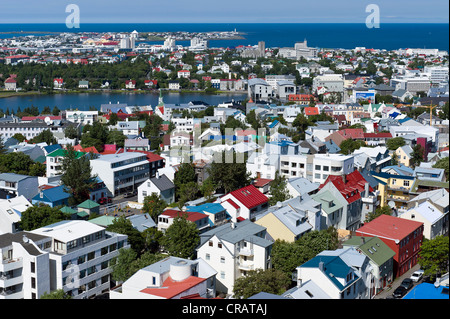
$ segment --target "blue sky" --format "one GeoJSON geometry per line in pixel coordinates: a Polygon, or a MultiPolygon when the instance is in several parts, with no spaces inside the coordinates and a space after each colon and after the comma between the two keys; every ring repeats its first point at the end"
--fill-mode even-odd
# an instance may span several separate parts
{"type": "Polygon", "coordinates": [[[449,0],[441,0],[321,0],[317,1],[305,0],[168,0],[135,0],[131,1],[117,0],[21,0],[19,6],[17,0],[1,0],[0,9],[0,23],[64,23],[68,15],[65,11],[67,4],[77,4],[80,9],[80,23],[259,23],[278,23],[282,22],[297,23],[364,23],[369,13],[364,12],[368,4],[377,4],[380,9],[380,23],[449,23],[449,0]]]}

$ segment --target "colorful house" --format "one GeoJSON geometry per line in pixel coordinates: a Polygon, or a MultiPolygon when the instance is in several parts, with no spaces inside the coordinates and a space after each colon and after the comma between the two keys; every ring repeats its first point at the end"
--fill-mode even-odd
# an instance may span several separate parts
{"type": "Polygon", "coordinates": [[[420,249],[422,244],[424,227],[422,222],[414,221],[383,214],[375,219],[356,230],[356,235],[359,236],[378,237],[395,252],[394,259],[394,274],[396,278],[402,275],[418,263],[420,249]]]}
{"type": "Polygon", "coordinates": [[[32,205],[44,204],[49,206],[54,207],[62,205],[68,205],[68,201],[71,194],[66,193],[63,186],[58,186],[40,190],[39,192],[32,200],[32,205]]]}

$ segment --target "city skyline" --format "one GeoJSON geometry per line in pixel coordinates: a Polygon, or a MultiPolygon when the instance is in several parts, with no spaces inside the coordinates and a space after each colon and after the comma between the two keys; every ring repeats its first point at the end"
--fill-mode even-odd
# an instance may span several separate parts
{"type": "Polygon", "coordinates": [[[366,7],[371,4],[377,5],[380,10],[380,23],[449,23],[448,11],[449,7],[448,1],[442,0],[430,0],[425,7],[420,1],[408,1],[404,0],[394,1],[381,0],[373,1],[359,1],[353,0],[342,2],[324,0],[319,4],[294,0],[279,0],[276,5],[270,2],[251,0],[242,1],[232,0],[223,3],[219,2],[212,5],[210,1],[202,0],[161,2],[138,0],[127,6],[117,0],[107,1],[102,0],[92,1],[84,0],[70,1],[44,0],[39,2],[31,1],[24,1],[28,4],[19,7],[12,2],[2,4],[2,9],[0,13],[0,23],[64,23],[68,14],[65,8],[70,4],[77,4],[80,10],[80,23],[259,23],[364,23],[370,12],[366,12],[366,7]]]}

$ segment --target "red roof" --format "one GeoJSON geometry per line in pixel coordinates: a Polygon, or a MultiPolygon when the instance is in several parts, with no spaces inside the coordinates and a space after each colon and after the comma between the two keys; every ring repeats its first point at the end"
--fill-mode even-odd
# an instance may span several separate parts
{"type": "Polygon", "coordinates": [[[316,107],[306,107],[304,108],[305,114],[306,115],[319,115],[319,109],[316,107]]]}
{"type": "Polygon", "coordinates": [[[423,223],[393,216],[383,214],[355,231],[358,233],[364,235],[364,234],[376,236],[394,240],[398,239],[399,241],[406,237],[413,232],[419,228],[423,225],[423,223]]]}
{"type": "Polygon", "coordinates": [[[91,152],[94,153],[99,154],[99,153],[95,147],[96,146],[92,146],[90,147],[84,148],[79,144],[78,144],[74,146],[74,150],[83,152],[87,153],[91,152]]]}
{"type": "Polygon", "coordinates": [[[363,133],[365,139],[366,138],[392,138],[392,137],[391,133],[384,132],[382,133],[363,133]]]}
{"type": "Polygon", "coordinates": [[[198,285],[206,280],[206,278],[202,278],[191,276],[186,279],[181,281],[175,281],[169,276],[163,283],[161,287],[151,288],[146,288],[140,291],[140,292],[158,296],[164,298],[169,299],[174,297],[185,291],[186,291],[198,285]]]}
{"type": "Polygon", "coordinates": [[[246,207],[250,209],[268,202],[268,198],[262,193],[253,185],[249,185],[249,186],[244,187],[234,191],[229,194],[232,196],[246,207]]]}
{"type": "Polygon", "coordinates": [[[201,219],[205,218],[209,217],[205,214],[197,212],[189,211],[190,212],[176,210],[172,209],[166,209],[161,215],[167,216],[171,218],[181,217],[185,216],[188,221],[194,222],[201,219]]]}
{"type": "Polygon", "coordinates": [[[43,120],[45,120],[46,117],[49,117],[51,121],[52,120],[61,120],[62,118],[62,116],[52,116],[48,115],[50,116],[25,116],[20,119],[23,121],[30,121],[38,119],[43,120]]]}
{"type": "Polygon", "coordinates": [[[240,208],[239,205],[236,204],[233,200],[229,199],[227,199],[226,202],[227,202],[236,209],[239,209],[240,208]]]}
{"type": "Polygon", "coordinates": [[[159,155],[149,151],[137,150],[127,150],[127,152],[137,152],[144,153],[146,155],[149,162],[155,162],[160,160],[164,160],[164,158],[159,155]]]}
{"type": "MultiPolygon", "coordinates": [[[[346,183],[342,176],[329,175],[325,182],[319,186],[319,190],[329,182],[333,183],[333,184],[345,198],[349,204],[361,198],[361,193],[363,193],[367,182],[358,170],[346,175],[346,183]]],[[[373,189],[369,184],[369,191],[373,192],[373,189]]]]}
{"type": "Polygon", "coordinates": [[[260,178],[256,179],[254,183],[252,184],[256,187],[262,187],[268,184],[273,181],[273,179],[269,179],[260,178]]]}
{"type": "Polygon", "coordinates": [[[356,139],[363,139],[364,137],[364,132],[362,128],[355,128],[353,129],[346,129],[337,131],[340,135],[347,139],[349,138],[356,139]]]}
{"type": "Polygon", "coordinates": [[[13,78],[9,78],[5,80],[5,83],[16,83],[16,79],[15,81],[13,78]]]}

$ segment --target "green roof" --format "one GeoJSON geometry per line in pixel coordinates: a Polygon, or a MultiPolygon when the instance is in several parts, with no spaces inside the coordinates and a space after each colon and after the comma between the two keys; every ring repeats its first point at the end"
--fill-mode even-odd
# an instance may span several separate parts
{"type": "Polygon", "coordinates": [[[84,211],[80,211],[82,212],[77,212],[77,216],[81,218],[88,216],[90,215],[86,212],[84,211]]]}
{"type": "Polygon", "coordinates": [[[67,214],[77,214],[77,211],[67,206],[65,206],[61,208],[60,211],[67,214]]]}
{"type": "Polygon", "coordinates": [[[419,186],[431,187],[444,188],[448,189],[450,184],[448,181],[446,182],[435,181],[427,180],[416,179],[410,190],[412,193],[416,192],[419,186]]]}
{"type": "Polygon", "coordinates": [[[88,199],[88,200],[85,201],[79,204],[77,207],[81,208],[85,208],[89,209],[94,208],[100,206],[99,204],[93,201],[88,199]]]}
{"type": "MultiPolygon", "coordinates": [[[[63,149],[58,149],[48,154],[47,156],[52,157],[66,157],[67,155],[67,150],[63,149]]],[[[76,153],[76,158],[78,158],[82,157],[85,153],[83,152],[75,151],[76,153]]]]}
{"type": "Polygon", "coordinates": [[[395,256],[395,252],[384,243],[380,238],[376,237],[370,237],[354,236],[342,244],[345,246],[353,246],[357,247],[376,264],[379,266],[383,265],[384,263],[394,256],[395,256]],[[362,238],[364,238],[364,242],[363,244],[362,238]]]}
{"type": "Polygon", "coordinates": [[[112,216],[105,215],[89,220],[89,222],[102,226],[106,227],[112,224],[116,217],[112,216]]]}
{"type": "Polygon", "coordinates": [[[339,209],[343,208],[343,204],[329,191],[327,190],[315,194],[310,196],[312,199],[316,201],[321,203],[321,207],[323,211],[327,214],[330,214],[334,212],[339,209]],[[330,202],[332,201],[334,205],[330,207],[330,202]]]}

